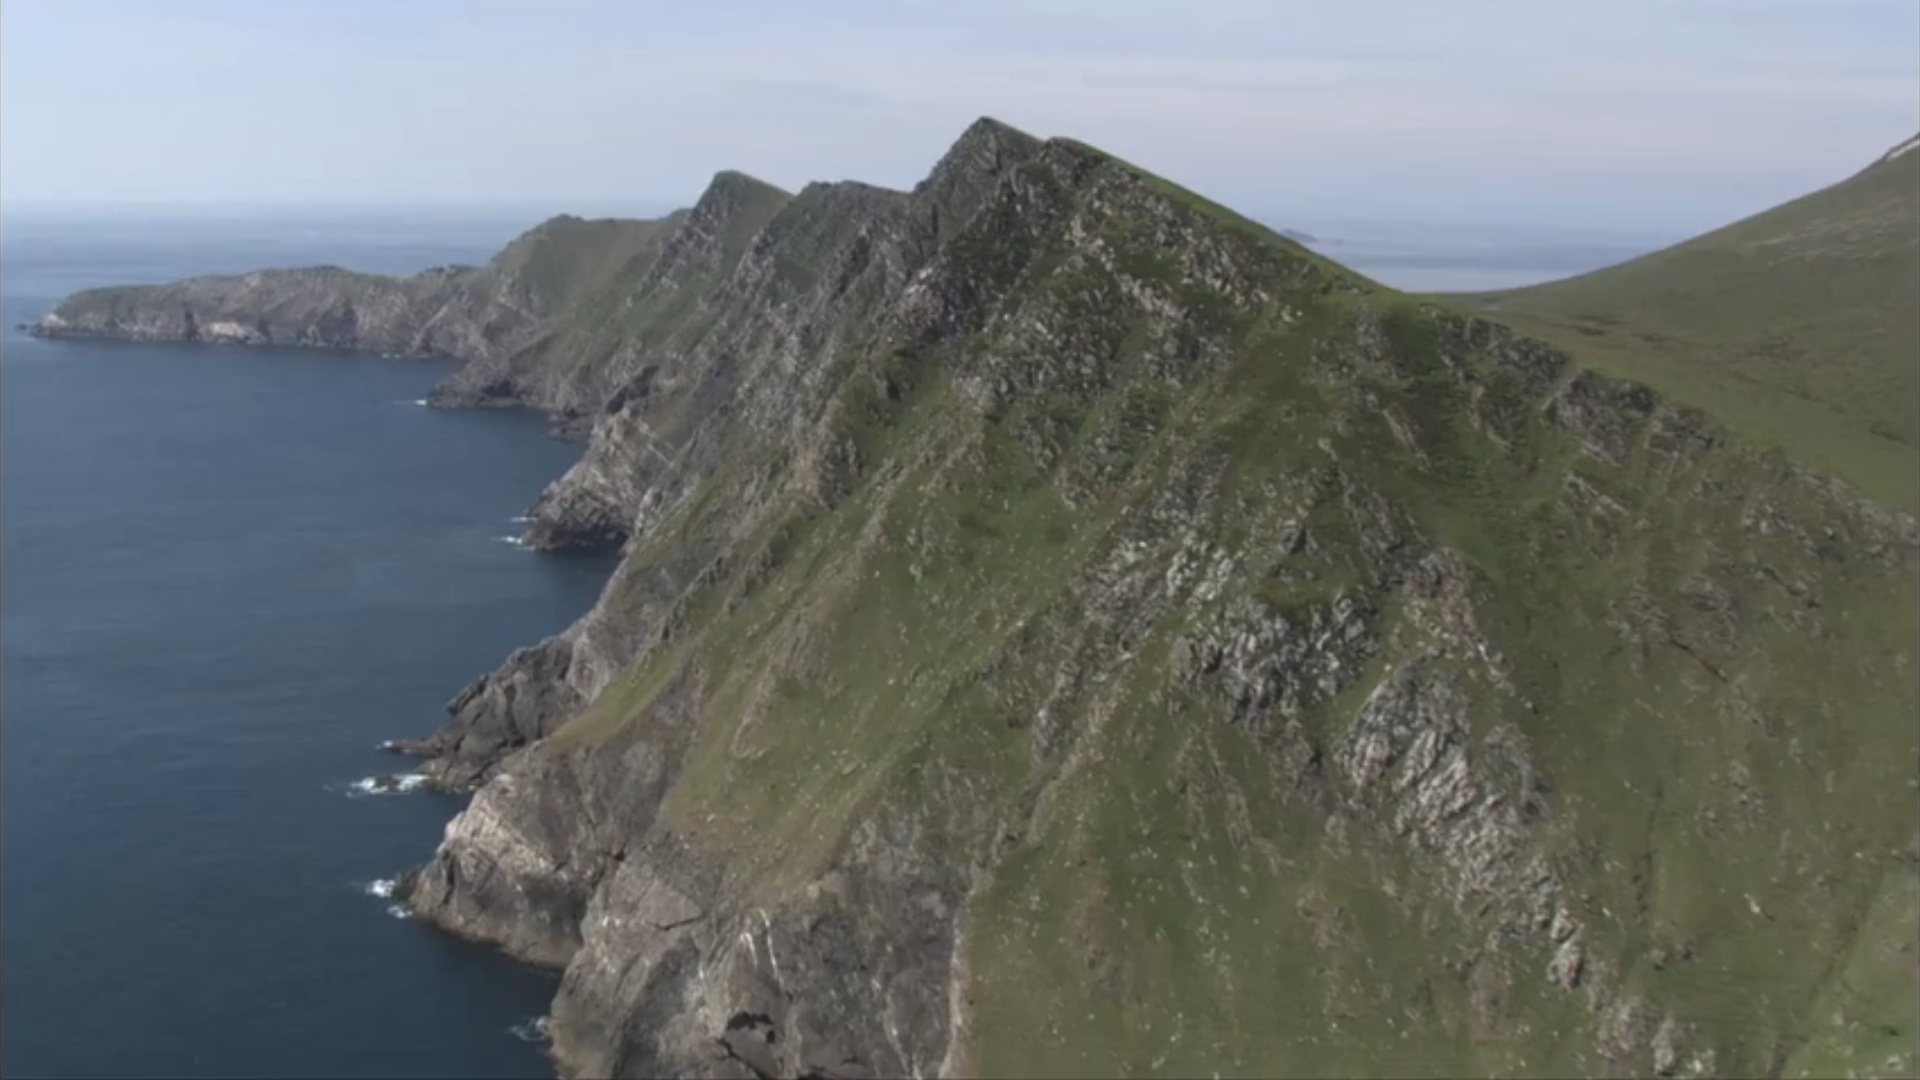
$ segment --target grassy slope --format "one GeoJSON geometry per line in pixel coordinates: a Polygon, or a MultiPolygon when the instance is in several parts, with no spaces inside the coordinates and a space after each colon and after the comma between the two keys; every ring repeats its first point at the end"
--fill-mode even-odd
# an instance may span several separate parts
{"type": "Polygon", "coordinates": [[[1914,1019],[1920,1012],[1920,991],[1916,990],[1916,963],[1920,961],[1920,878],[1910,864],[1887,871],[1887,878],[1851,946],[1839,959],[1832,976],[1809,1010],[1807,1025],[1813,1036],[1789,1059],[1785,1075],[1806,1078],[1914,1074],[1914,1019]]]}
{"type": "MultiPolygon", "coordinates": [[[[1546,955],[1521,942],[1490,967],[1476,961],[1488,924],[1442,900],[1435,867],[1365,812],[1348,821],[1300,791],[1272,732],[1229,722],[1218,699],[1177,676],[1177,641],[1221,610],[1168,571],[1184,541],[1163,511],[1176,503],[1225,557],[1220,597],[1252,596],[1303,621],[1364,585],[1355,521],[1309,483],[1331,452],[1353,480],[1406,506],[1424,533],[1466,559],[1480,618],[1533,710],[1475,683],[1474,725],[1518,728],[1553,787],[1554,823],[1538,839],[1560,862],[1618,986],[1708,1025],[1720,1072],[1748,1074],[1913,1046],[1913,1025],[1876,996],[1869,1027],[1830,1029],[1813,1002],[1898,984],[1879,957],[1911,921],[1912,893],[1896,856],[1911,839],[1915,644],[1912,573],[1821,558],[1787,535],[1758,536],[1741,522],[1763,504],[1818,518],[1821,506],[1775,466],[1731,449],[1678,463],[1650,452],[1644,433],[1620,467],[1584,455],[1482,357],[1470,360],[1480,384],[1516,403],[1501,414],[1507,454],[1473,425],[1467,392],[1435,362],[1435,310],[1386,292],[1332,299],[1299,282],[1242,311],[1191,280],[1177,286],[1199,330],[1231,345],[1225,363],[1172,379],[1155,361],[1170,339],[1113,310],[1114,274],[1058,249],[1040,254],[1005,306],[1056,315],[1098,338],[1100,376],[1039,386],[984,416],[961,402],[958,379],[985,366],[1044,360],[1014,323],[927,355],[866,355],[840,394],[837,430],[877,466],[838,505],[770,514],[735,567],[685,597],[684,629],[555,738],[589,742],[644,718],[661,689],[696,668],[709,680],[693,758],[664,811],[673,828],[734,856],[773,898],[819,873],[863,814],[927,811],[965,839],[1043,806],[976,902],[970,941],[977,1069],[994,1074],[1427,1074],[1592,1070],[1590,1016],[1540,978],[1546,955]],[[1091,607],[1083,586],[1135,549],[1179,597],[1124,632],[1091,607]],[[1670,611],[1697,651],[1624,648],[1609,620],[1636,590],[1670,611]],[[1277,563],[1269,542],[1297,511],[1320,546],[1277,563]],[[1734,628],[1687,599],[1702,577],[1728,590],[1734,628]],[[1821,597],[1815,633],[1761,566],[1821,597]],[[1381,317],[1392,330],[1384,361],[1355,344],[1356,321],[1381,317]],[[1593,513],[1565,497],[1575,474],[1621,507],[1593,513]],[[1035,749],[1049,723],[1078,733],[1066,762],[1035,749]],[[1389,429],[1382,403],[1413,430],[1415,453],[1389,429]],[[1833,958],[1849,957],[1860,978],[1836,983],[1833,958]],[[1091,671],[1086,685],[1060,692],[1069,670],[1091,671]]],[[[1321,752],[1335,743],[1368,690],[1423,640],[1382,594],[1382,654],[1335,696],[1309,700],[1305,728],[1321,752]]],[[[727,485],[768,465],[745,451],[631,557],[642,560],[713,535],[727,485]]],[[[1302,260],[1300,249],[1208,203],[1161,186],[1186,223],[1302,260]]],[[[1131,274],[1179,282],[1148,234],[1102,221],[1131,274]]]]}
{"type": "Polygon", "coordinates": [[[491,261],[491,268],[519,282],[545,311],[560,312],[613,282],[648,267],[686,214],[683,210],[656,220],[616,219],[589,220],[565,215],[548,220],[517,238],[491,261]]]}
{"type": "Polygon", "coordinates": [[[554,371],[582,372],[604,369],[616,355],[654,348],[685,328],[701,297],[710,293],[738,262],[755,235],[792,199],[790,194],[768,183],[734,171],[717,174],[713,185],[728,189],[736,209],[727,217],[714,264],[688,268],[670,278],[649,294],[636,295],[636,286],[647,279],[675,231],[685,224],[691,212],[682,210],[657,223],[658,227],[615,268],[618,272],[587,276],[588,287],[578,288],[548,330],[516,360],[516,366],[550,373],[554,371]]]}
{"type": "Polygon", "coordinates": [[[1920,302],[1920,153],[1908,153],[1813,194],[1673,247],[1579,277],[1518,290],[1455,298],[1561,345],[1597,369],[1639,380],[1708,410],[1743,436],[1842,478],[1887,504],[1911,509],[1920,504],[1920,302]]]}

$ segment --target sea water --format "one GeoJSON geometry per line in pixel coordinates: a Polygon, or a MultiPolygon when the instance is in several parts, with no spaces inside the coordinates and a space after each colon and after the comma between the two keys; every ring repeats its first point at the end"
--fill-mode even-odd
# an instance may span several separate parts
{"type": "Polygon", "coordinates": [[[0,260],[0,676],[0,1071],[7,1075],[550,1076],[539,1046],[520,1037],[549,1005],[558,977],[403,918],[390,879],[430,856],[461,799],[427,792],[411,781],[364,783],[411,764],[376,749],[381,739],[429,733],[461,685],[585,611],[612,567],[607,557],[542,556],[503,542],[528,504],[578,456],[531,414],[429,410],[420,404],[449,363],[301,350],[34,340],[14,329],[80,285],[307,262],[391,271],[484,259],[513,229],[335,229],[309,222],[19,222],[9,216],[0,260]]]}

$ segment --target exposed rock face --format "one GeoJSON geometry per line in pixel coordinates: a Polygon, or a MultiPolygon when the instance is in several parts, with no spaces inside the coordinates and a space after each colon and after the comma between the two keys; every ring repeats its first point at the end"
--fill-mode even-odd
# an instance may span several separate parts
{"type": "Polygon", "coordinates": [[[1259,228],[1093,149],[981,121],[912,192],[820,183],[769,206],[746,178],[722,177],[596,321],[547,322],[523,348],[479,354],[447,392],[571,385],[594,419],[583,460],[539,499],[533,535],[543,545],[619,539],[624,560],[592,613],[463,690],[442,730],[410,746],[440,782],[478,790],[403,891],[421,918],[566,971],[549,1025],[556,1061],[569,1075],[860,1076],[1146,1072],[1700,1075],[1770,1071],[1883,879],[1853,872],[1905,845],[1915,799],[1899,762],[1912,760],[1915,522],[1741,447],[1700,418],[1500,327],[1389,295],[1259,228]],[[1770,992],[1735,1000],[1717,987],[1753,982],[1770,992]],[[1832,794],[1838,769],[1868,798],[1832,794]]]}
{"type": "Polygon", "coordinates": [[[551,219],[519,237],[485,267],[441,267],[401,279],[322,266],[195,278],[165,285],[91,289],[70,296],[30,328],[46,337],[93,337],[309,347],[457,358],[467,363],[431,396],[434,404],[453,406],[529,406],[555,413],[577,431],[622,377],[603,355],[585,355],[587,329],[608,326],[612,312],[654,293],[670,291],[686,276],[718,265],[727,257],[720,245],[738,233],[757,231],[786,194],[740,173],[721,173],[693,211],[681,211],[655,221],[551,219]]]}
{"type": "Polygon", "coordinates": [[[577,301],[551,313],[512,350],[478,356],[436,392],[435,401],[463,405],[486,399],[493,387],[511,386],[517,396],[563,413],[587,431],[607,402],[637,375],[647,355],[668,347],[680,335],[697,332],[707,319],[708,294],[733,271],[747,244],[789,200],[787,193],[738,172],[719,173],[693,208],[653,224],[641,242],[616,246],[574,291],[577,301]]]}

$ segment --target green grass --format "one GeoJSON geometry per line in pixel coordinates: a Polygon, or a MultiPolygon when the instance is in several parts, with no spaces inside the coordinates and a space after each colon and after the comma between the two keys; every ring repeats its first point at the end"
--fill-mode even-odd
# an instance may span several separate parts
{"type": "Polygon", "coordinates": [[[722,237],[721,265],[730,267],[737,264],[749,245],[767,224],[793,199],[793,195],[770,183],[737,171],[728,170],[715,175],[713,186],[725,189],[738,208],[728,218],[722,237]]]}
{"type": "Polygon", "coordinates": [[[1351,289],[1363,292],[1390,292],[1386,288],[1354,270],[1323,256],[1272,228],[1096,147],[1070,138],[1057,138],[1050,141],[1123,171],[1156,193],[1238,239],[1280,251],[1297,266],[1314,268],[1351,289]]]}
{"type": "Polygon", "coordinates": [[[1667,249],[1586,275],[1523,289],[1450,298],[1564,347],[1592,368],[1643,382],[1706,410],[1752,443],[1779,449],[1811,467],[1840,477],[1875,499],[1909,511],[1920,505],[1920,303],[1920,154],[1908,154],[1800,199],[1667,249]]]}
{"type": "Polygon", "coordinates": [[[589,220],[565,215],[548,220],[515,240],[494,259],[492,267],[519,280],[544,310],[557,313],[606,287],[611,280],[629,275],[649,264],[684,217],[684,212],[656,220],[605,219],[589,220]]]}
{"type": "Polygon", "coordinates": [[[717,313],[702,311],[702,302],[733,272],[753,240],[793,201],[789,193],[743,173],[717,173],[700,205],[652,222],[590,222],[562,216],[519,239],[495,263],[516,269],[546,297],[556,313],[538,339],[529,343],[511,362],[529,380],[568,380],[598,388],[600,396],[610,395],[646,358],[663,356],[672,345],[693,342],[712,326],[717,313]],[[673,241],[703,207],[721,218],[717,249],[710,256],[666,267],[662,261],[673,241]]]}
{"type": "Polygon", "coordinates": [[[1812,1006],[1806,1021],[1811,1035],[1788,1062],[1784,1075],[1804,1078],[1911,1075],[1920,1070],[1920,912],[1920,881],[1910,864],[1887,871],[1885,884],[1867,912],[1851,949],[1844,953],[1828,986],[1812,1006]]]}

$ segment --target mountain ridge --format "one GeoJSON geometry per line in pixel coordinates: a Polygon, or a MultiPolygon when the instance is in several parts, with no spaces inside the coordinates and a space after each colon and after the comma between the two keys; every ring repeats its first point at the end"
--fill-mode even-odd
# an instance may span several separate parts
{"type": "Polygon", "coordinates": [[[1124,1072],[1778,1074],[1911,1061],[1912,1024],[1881,1040],[1843,988],[1912,958],[1896,951],[1913,879],[1911,623],[1920,528],[1837,483],[1743,446],[1696,410],[1581,368],[1568,353],[1490,320],[1395,294],[1229,211],[1087,146],[980,121],[911,193],[824,183],[781,201],[730,265],[615,337],[648,342],[595,413],[584,458],[541,496],[531,533],[544,545],[619,540],[624,558],[592,613],[462,690],[438,734],[410,744],[439,784],[477,789],[431,861],[399,886],[418,917],[565,971],[549,1027],[566,1075],[1077,1075],[1124,1072]]]}
{"type": "MultiPolygon", "coordinates": [[[[773,719],[750,719],[767,713],[770,716],[793,714],[773,685],[740,687],[750,728],[733,728],[730,750],[717,759],[673,733],[715,721],[694,720],[702,686],[726,679],[725,670],[687,659],[674,645],[702,621],[696,596],[714,596],[709,611],[751,610],[758,590],[777,590],[782,568],[808,557],[804,531],[793,542],[781,540],[778,511],[761,505],[748,511],[747,519],[728,525],[731,514],[702,506],[702,483],[693,480],[679,497],[657,477],[628,493],[643,531],[630,541],[629,563],[609,589],[597,626],[589,618],[585,637],[612,638],[611,627],[626,621],[630,626],[653,626],[658,635],[652,645],[641,645],[632,660],[601,654],[595,664],[603,671],[626,671],[595,690],[591,684],[573,701],[554,710],[547,733],[530,741],[535,745],[508,769],[520,770],[530,779],[502,787],[496,781],[482,786],[477,820],[455,825],[435,862],[410,884],[417,910],[442,924],[507,944],[524,955],[568,956],[568,980],[555,1007],[555,1051],[570,1070],[583,1073],[738,1069],[740,1075],[794,1074],[835,1065],[857,1074],[846,1065],[847,1057],[870,1063],[872,1073],[908,1072],[936,1061],[950,1071],[1102,1071],[1099,1058],[1066,1057],[1046,1067],[1047,1058],[1003,1058],[984,1062],[970,1056],[965,1032],[981,1028],[1005,1034],[1023,1026],[1003,1010],[983,1021],[966,1005],[968,981],[994,978],[977,969],[969,974],[966,943],[979,929],[965,930],[958,922],[944,930],[898,907],[916,888],[935,898],[936,908],[952,910],[990,906],[993,873],[976,878],[969,886],[929,858],[922,846],[888,833],[885,825],[878,832],[856,832],[841,856],[827,856],[825,879],[851,882],[839,888],[851,890],[838,902],[826,898],[808,902],[789,896],[785,907],[740,909],[741,898],[727,899],[733,889],[718,883],[744,872],[751,878],[795,874],[803,883],[817,871],[780,868],[799,858],[803,865],[821,866],[782,844],[771,852],[721,842],[688,831],[702,819],[700,810],[675,808],[690,802],[692,807],[708,806],[706,821],[716,814],[730,822],[728,832],[755,831],[754,820],[766,825],[788,820],[778,810],[762,809],[758,813],[734,805],[734,797],[698,793],[732,768],[747,769],[756,754],[739,743],[745,730],[767,730],[773,719]],[[572,880],[557,910],[583,912],[577,947],[567,936],[526,939],[530,927],[568,924],[565,914],[555,923],[543,918],[541,903],[528,907],[509,897],[538,895],[534,884],[557,881],[541,865],[593,865],[594,832],[563,828],[553,838],[532,843],[503,839],[493,832],[492,821],[548,821],[557,823],[578,817],[550,802],[573,785],[585,790],[606,790],[611,778],[589,779],[616,760],[655,762],[638,774],[652,777],[661,795],[642,799],[650,808],[629,819],[616,835],[645,838],[637,850],[630,841],[602,840],[625,852],[616,866],[572,880]],[[895,928],[895,934],[933,933],[937,949],[913,954],[904,967],[883,960],[886,934],[872,941],[872,930],[853,930],[858,920],[895,928]],[[882,981],[894,988],[888,994],[873,996],[865,988],[846,983],[847,973],[832,958],[836,949],[879,963],[882,981]],[[914,1023],[898,1038],[886,1031],[846,1029],[848,1015],[886,1015],[908,1008],[914,1023]],[[511,885],[498,879],[477,887],[461,883],[472,881],[484,866],[516,865],[533,869],[526,881],[511,885]],[[712,987],[716,978],[729,988],[732,1011],[694,1004],[693,982],[712,987]],[[871,858],[904,859],[916,867],[904,880],[863,868],[871,858]],[[626,973],[644,970],[653,989],[629,1004],[608,1006],[623,999],[619,987],[636,976],[626,973]],[[864,1003],[830,1009],[811,1008],[795,997],[795,985],[838,1000],[864,1003]],[[599,919],[638,920],[657,929],[641,933],[604,928],[599,919]],[[756,873],[722,868],[744,860],[749,866],[770,858],[776,866],[756,873]],[[727,539],[773,532],[769,547],[727,539]],[[726,926],[740,926],[744,943],[729,948],[726,926]],[[938,1020],[942,997],[947,998],[947,1020],[938,1020]],[[823,933],[837,944],[820,953],[823,933]],[[715,846],[734,854],[714,862],[715,846]],[[631,577],[652,577],[651,583],[635,583],[631,577]],[[673,538],[673,529],[694,530],[673,538]],[[845,1052],[849,1043],[856,1045],[854,1055],[845,1052]]],[[[980,322],[976,304],[1020,280],[1033,264],[1022,266],[1020,253],[1035,233],[1072,236],[1072,227],[1062,224],[1055,202],[1062,176],[1084,180],[1112,159],[1078,152],[1070,144],[1052,148],[1053,160],[1043,160],[1054,176],[1021,176],[1021,169],[1007,178],[996,202],[978,212],[985,215],[973,229],[959,231],[948,253],[957,265],[923,267],[908,276],[919,288],[912,288],[894,324],[908,334],[908,340],[926,343],[965,341],[1011,316],[988,316],[980,322]],[[982,264],[957,257],[967,253],[968,237],[982,242],[982,264]]],[[[1702,1046],[1698,1022],[1673,1013],[1665,1014],[1638,994],[1623,992],[1617,962],[1603,958],[1591,943],[1597,933],[1589,919],[1605,922],[1604,912],[1581,915],[1565,900],[1552,899],[1566,886],[1555,875],[1544,876],[1540,914],[1515,913],[1514,929],[1539,925],[1548,985],[1584,999],[1597,1036],[1584,1061],[1579,1053],[1566,1060],[1583,1071],[1608,1071],[1607,1061],[1640,1061],[1639,1067],[1674,1074],[1716,1072],[1717,1052],[1735,1058],[1734,1071],[1744,1068],[1736,1050],[1702,1046]]],[[[1641,438],[1670,460],[1683,461],[1692,453],[1712,452],[1719,437],[1685,413],[1665,413],[1651,396],[1630,387],[1610,388],[1606,380],[1577,376],[1566,359],[1523,340],[1506,337],[1494,325],[1441,320],[1461,340],[1505,356],[1521,385],[1549,394],[1556,425],[1573,434],[1584,455],[1611,468],[1631,462],[1641,438]]],[[[834,451],[834,440],[805,440],[793,455],[802,504],[820,504],[830,517],[842,502],[864,488],[850,475],[877,466],[875,498],[890,490],[892,499],[913,488],[885,464],[898,458],[870,447],[876,437],[885,447],[890,432],[899,429],[884,422],[874,432],[857,409],[850,418],[843,404],[831,428],[855,436],[842,450],[834,451]]],[[[1417,784],[1407,825],[1442,850],[1458,850],[1468,866],[1476,865],[1466,853],[1492,843],[1495,861],[1462,884],[1470,897],[1478,889],[1498,892],[1512,881],[1499,864],[1529,849],[1520,837],[1524,827],[1489,810],[1468,815],[1464,832],[1450,842],[1440,816],[1421,826],[1423,813],[1443,815],[1465,792],[1417,784]]],[[[975,357],[989,366],[971,378],[956,378],[956,391],[990,413],[1036,387],[1022,385],[1019,373],[1048,370],[1035,354],[1007,357],[1012,368],[992,364],[992,352],[975,357]]],[[[1405,529],[1378,515],[1384,503],[1345,482],[1346,494],[1337,498],[1349,504],[1343,514],[1362,534],[1354,538],[1362,551],[1378,551],[1383,558],[1406,542],[1405,529]]],[[[1446,683],[1432,680],[1431,669],[1413,668],[1405,683],[1388,680],[1369,698],[1378,716],[1420,715],[1420,701],[1447,700],[1446,683]]],[[[871,394],[856,393],[855,398],[889,411],[881,402],[914,401],[918,390],[911,366],[906,371],[884,364],[874,375],[871,394]]],[[[1648,595],[1629,592],[1609,618],[1632,640],[1644,633],[1633,626],[1660,627],[1669,616],[1652,614],[1665,606],[1648,595]]],[[[1625,506],[1597,478],[1570,476],[1558,503],[1569,498],[1603,520],[1625,506]]],[[[1040,710],[1040,721],[1006,723],[1041,747],[1069,737],[1046,719],[1050,713],[1069,712],[1081,692],[1055,690],[1054,700],[1040,710]]],[[[1892,555],[1911,546],[1911,521],[1858,506],[1844,498],[1834,506],[1854,505],[1842,515],[1866,513],[1866,520],[1880,521],[1868,531],[1889,527],[1884,540],[1870,541],[1869,547],[1892,555]]],[[[1406,720],[1388,720],[1378,736],[1363,735],[1344,745],[1353,768],[1383,751],[1389,758],[1405,752],[1391,732],[1406,720]]],[[[1459,595],[1472,589],[1443,550],[1433,560],[1414,560],[1426,567],[1429,596],[1459,595]]],[[[1252,301],[1253,293],[1237,291],[1235,277],[1217,259],[1211,244],[1184,253],[1176,262],[1183,267],[1199,267],[1240,301],[1252,301]]],[[[1384,413],[1390,443],[1432,458],[1410,414],[1384,413]]],[[[1204,659],[1217,646],[1187,645],[1192,671],[1203,672],[1214,664],[1246,666],[1267,646],[1256,643],[1250,652],[1228,653],[1219,661],[1204,659]]],[[[1467,636],[1469,656],[1488,644],[1479,641],[1457,606],[1425,632],[1467,636]]],[[[599,439],[601,449],[583,462],[582,472],[610,475],[616,472],[609,459],[617,460],[619,443],[609,430],[599,439]]],[[[1042,324],[1031,329],[1052,348],[1072,355],[1079,351],[1057,335],[1087,328],[1086,320],[1042,324]]],[[[1258,715],[1261,709],[1285,704],[1289,694],[1286,678],[1235,707],[1258,715]]],[[[1393,353],[1391,333],[1372,320],[1362,320],[1362,349],[1390,357],[1393,353]]],[[[1700,948],[1681,935],[1641,961],[1656,969],[1700,948]]],[[[1311,741],[1290,736],[1280,758],[1299,763],[1309,777],[1316,757],[1311,741]]],[[[1008,656],[983,674],[988,685],[1006,685],[999,693],[1011,693],[1020,662],[1008,656]]],[[[1343,623],[1339,600],[1312,618],[1332,620],[1333,628],[1366,625],[1353,620],[1366,606],[1349,607],[1343,623]]],[[[849,670],[841,662],[815,660],[800,666],[825,677],[831,686],[838,678],[830,673],[849,670]]],[[[1191,223],[1143,231],[1157,241],[1192,237],[1191,223]]],[[[1716,659],[1680,661],[1713,680],[1729,670],[1716,659]]],[[[1821,480],[1788,480],[1821,502],[1835,496],[1821,480]]],[[[1015,440],[1023,451],[1045,455],[1047,439],[1037,431],[1015,440]]],[[[1734,594],[1704,578],[1687,586],[1703,597],[1734,594]]],[[[881,543],[871,532],[847,533],[842,541],[859,548],[881,543]]],[[[1174,350],[1190,359],[1208,355],[1209,349],[1195,339],[1174,350]]],[[[1019,851],[1020,842],[996,857],[994,844],[972,858],[989,864],[1019,851]]],[[[1336,280],[1351,296],[1365,296],[1369,291],[1360,279],[1348,277],[1336,280]]],[[[1052,679],[1103,654],[1126,655],[1121,648],[1095,650],[1087,659],[1059,668],[1052,679]]],[[[1180,210],[1170,203],[1141,214],[1148,221],[1180,210]]],[[[1447,777],[1460,777],[1457,764],[1430,774],[1436,786],[1447,777]]],[[[764,423],[772,417],[751,405],[751,395],[741,409],[764,423]]],[[[819,631],[796,627],[796,643],[817,640],[819,631]]],[[[1065,620],[1052,633],[1081,624],[1093,609],[1065,620]]],[[[1349,1066],[1380,1059],[1365,1056],[1328,1059],[1349,1066]]],[[[1036,809],[1047,804],[1053,785],[1037,789],[1036,809]]],[[[1314,262],[1300,260],[1292,272],[1312,277],[1314,262]]],[[[508,686],[522,684],[522,672],[498,675],[508,686]]],[[[1090,595],[1102,605],[1117,601],[1096,587],[1090,595]]],[[[1459,1066],[1458,1059],[1436,1065],[1431,1059],[1426,1067],[1445,1071],[1459,1066]]],[[[1310,549],[1311,527],[1306,540],[1283,540],[1284,550],[1305,544],[1310,549]]],[[[1132,187],[1135,178],[1130,169],[1118,178],[1122,187],[1132,187]]],[[[939,817],[954,815],[953,804],[941,801],[939,817]]],[[[898,610],[897,619],[913,626],[909,609],[898,610]]],[[[846,775],[842,767],[821,770],[836,779],[846,775]]],[[[1521,775],[1538,770],[1539,765],[1515,765],[1521,775]]],[[[1517,790],[1523,807],[1529,798],[1525,783],[1517,790]]],[[[819,564],[831,576],[831,567],[848,556],[819,564]]],[[[1368,641],[1375,635],[1360,629],[1356,641],[1368,641]]],[[[1684,642],[1676,656],[1700,647],[1684,642]]],[[[1583,528],[1601,528],[1596,539],[1610,530],[1595,522],[1583,528]]],[[[857,776],[881,771],[864,765],[857,776]]],[[[1084,1033],[1095,1046],[1105,1037],[1084,1033]]],[[[1259,278],[1288,276],[1264,271],[1259,278]]],[[[912,580],[914,562],[903,567],[912,580]]],[[[773,395],[783,405],[792,399],[773,395]]],[[[725,656],[736,650],[715,648],[725,656]]],[[[1049,637],[1032,639],[1036,647],[1049,637]]],[[[455,729],[469,717],[456,718],[455,729]]]]}
{"type": "Polygon", "coordinates": [[[1527,288],[1453,298],[1561,346],[1598,370],[1644,382],[1712,412],[1746,439],[1843,478],[1872,497],[1912,513],[1920,504],[1920,312],[1910,300],[1920,291],[1920,156],[1893,149],[1861,171],[1826,188],[1623,264],[1527,288]]]}
{"type": "Polygon", "coordinates": [[[1883,165],[1914,151],[1920,148],[1920,132],[1902,141],[1891,148],[1876,161],[1874,165],[1883,165]]]}

